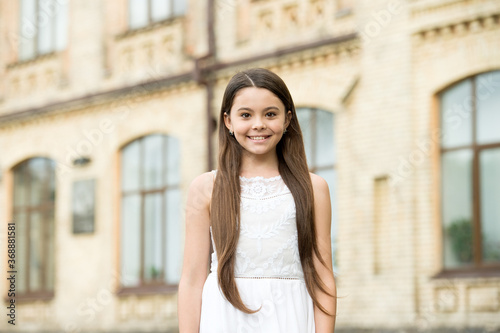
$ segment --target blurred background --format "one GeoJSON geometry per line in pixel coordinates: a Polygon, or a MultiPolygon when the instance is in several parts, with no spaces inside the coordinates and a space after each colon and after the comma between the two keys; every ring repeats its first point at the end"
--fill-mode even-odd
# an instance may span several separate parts
{"type": "Polygon", "coordinates": [[[190,182],[199,174],[217,168],[217,127],[223,90],[231,76],[245,68],[264,67],[276,72],[287,84],[293,96],[304,137],[310,169],[329,181],[333,206],[332,241],[339,296],[337,326],[339,332],[500,332],[500,2],[496,0],[113,0],[0,0],[0,256],[2,308],[0,332],[177,332],[177,286],[181,271],[186,193],[190,182]]]}

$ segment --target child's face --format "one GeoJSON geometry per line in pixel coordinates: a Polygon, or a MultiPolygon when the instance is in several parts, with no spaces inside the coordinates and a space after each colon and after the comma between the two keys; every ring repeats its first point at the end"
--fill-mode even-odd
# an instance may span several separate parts
{"type": "Polygon", "coordinates": [[[238,142],[248,153],[258,155],[275,154],[275,149],[291,119],[291,111],[285,110],[284,105],[278,97],[268,90],[263,88],[249,87],[238,91],[234,99],[232,107],[229,115],[225,115],[225,124],[228,129],[234,132],[234,136],[238,142]]]}

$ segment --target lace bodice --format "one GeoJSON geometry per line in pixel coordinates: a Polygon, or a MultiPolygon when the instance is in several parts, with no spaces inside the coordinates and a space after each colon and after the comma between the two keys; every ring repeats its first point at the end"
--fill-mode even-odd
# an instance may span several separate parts
{"type": "MultiPolygon", "coordinates": [[[[239,241],[237,247],[235,267],[235,277],[262,278],[295,278],[302,279],[303,275],[298,248],[298,238],[296,226],[294,198],[280,175],[272,178],[255,177],[251,178],[240,177],[241,193],[241,204],[240,208],[241,220],[239,241]]],[[[217,256],[215,251],[212,255],[211,272],[217,273],[217,256]]]]}

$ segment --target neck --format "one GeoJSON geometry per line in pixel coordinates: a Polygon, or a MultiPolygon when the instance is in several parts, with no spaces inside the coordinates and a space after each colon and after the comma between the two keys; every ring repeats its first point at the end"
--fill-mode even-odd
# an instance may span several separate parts
{"type": "Polygon", "coordinates": [[[242,155],[240,174],[241,176],[250,177],[261,176],[266,177],[273,177],[279,175],[279,164],[277,155],[275,151],[271,154],[263,155],[248,155],[244,153],[242,155]]]}

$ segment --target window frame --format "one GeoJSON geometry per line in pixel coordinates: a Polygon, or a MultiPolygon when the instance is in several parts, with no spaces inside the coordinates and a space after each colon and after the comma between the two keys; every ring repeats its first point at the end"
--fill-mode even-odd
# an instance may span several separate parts
{"type": "MultiPolygon", "coordinates": [[[[124,286],[122,283],[124,277],[121,277],[117,292],[117,296],[124,296],[142,294],[162,294],[178,292],[178,283],[173,284],[165,282],[165,276],[168,268],[164,266],[158,281],[149,282],[145,282],[145,239],[146,235],[145,228],[145,201],[147,196],[151,194],[161,194],[161,200],[162,204],[161,208],[162,248],[161,261],[163,265],[168,260],[167,247],[167,243],[168,225],[167,221],[168,209],[165,204],[167,191],[172,190],[181,190],[180,177],[174,185],[168,184],[166,180],[168,164],[167,160],[169,156],[167,148],[167,142],[168,138],[178,139],[162,133],[151,133],[132,140],[123,145],[118,152],[119,166],[118,178],[119,212],[120,217],[118,218],[119,230],[122,230],[123,219],[122,214],[123,200],[125,196],[130,195],[139,194],[140,198],[139,226],[141,234],[139,239],[140,247],[140,261],[139,284],[135,286],[124,286]],[[162,136],[162,151],[166,154],[162,159],[162,165],[161,170],[163,186],[150,189],[144,189],[143,169],[144,167],[144,140],[153,135],[158,135],[162,136]],[[124,168],[123,161],[123,152],[127,147],[135,142],[139,143],[139,153],[140,158],[139,171],[139,188],[135,190],[130,190],[124,191],[122,187],[122,176],[124,168]]],[[[123,240],[120,232],[118,232],[119,244],[118,248],[119,256],[119,260],[118,271],[122,274],[122,260],[121,244],[123,240]]]]}
{"type": "MultiPolygon", "coordinates": [[[[56,270],[56,254],[52,252],[53,270],[53,285],[51,289],[47,287],[47,274],[48,276],[47,259],[48,255],[50,255],[49,244],[44,237],[48,229],[47,224],[51,221],[46,217],[52,212],[53,216],[52,223],[52,227],[53,233],[52,237],[53,247],[55,250],[55,237],[56,235],[55,220],[57,188],[56,177],[56,170],[54,161],[45,157],[32,157],[19,163],[12,168],[12,194],[11,215],[16,223],[16,234],[18,233],[17,223],[15,219],[19,212],[25,213],[26,232],[25,236],[25,240],[31,240],[31,216],[33,212],[38,212],[42,214],[41,222],[42,230],[39,236],[41,239],[42,247],[40,283],[42,287],[40,291],[30,291],[30,264],[31,242],[27,241],[25,245],[25,260],[26,268],[25,277],[26,292],[19,291],[19,286],[16,291],[16,298],[21,301],[42,300],[49,300],[53,298],[55,294],[56,270]],[[43,159],[45,162],[45,176],[49,178],[44,179],[42,192],[43,196],[40,204],[34,205],[28,202],[30,198],[32,182],[28,164],[36,159],[43,159]],[[22,172],[25,178],[26,204],[16,207],[15,194],[16,185],[15,181],[17,172],[22,172]],[[50,173],[52,173],[54,184],[54,192],[52,197],[49,186],[50,180],[50,173]]],[[[18,236],[16,236],[16,248],[23,245],[19,243],[18,236]]],[[[16,259],[16,265],[18,264],[16,259]]]]}
{"type": "Polygon", "coordinates": [[[478,109],[477,96],[477,79],[480,75],[494,72],[498,70],[494,70],[485,72],[478,73],[455,82],[439,92],[436,96],[437,104],[437,121],[440,135],[443,133],[442,122],[442,116],[444,111],[441,107],[441,99],[447,91],[456,85],[468,80],[471,80],[471,124],[472,128],[471,133],[472,138],[470,144],[457,146],[450,148],[443,148],[441,137],[438,143],[439,174],[442,175],[442,156],[447,152],[462,150],[472,151],[472,162],[471,166],[472,170],[472,225],[473,259],[471,265],[467,267],[450,268],[445,266],[445,252],[444,250],[445,238],[443,214],[443,180],[441,175],[438,185],[439,205],[439,229],[441,233],[439,238],[440,244],[441,271],[433,277],[438,278],[461,277],[477,277],[500,276],[500,262],[496,263],[486,263],[482,262],[481,208],[481,191],[480,184],[481,180],[480,167],[480,153],[485,150],[491,149],[500,148],[500,141],[496,143],[479,144],[477,141],[477,113],[478,109]]]}

